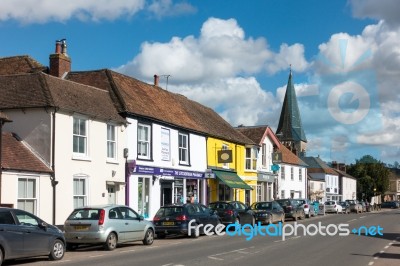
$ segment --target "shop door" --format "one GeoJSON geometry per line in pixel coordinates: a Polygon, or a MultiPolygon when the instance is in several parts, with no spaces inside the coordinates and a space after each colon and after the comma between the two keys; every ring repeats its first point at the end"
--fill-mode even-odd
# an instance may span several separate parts
{"type": "Polygon", "coordinates": [[[108,204],[116,204],[116,192],[115,185],[107,185],[108,197],[108,204]]]}
{"type": "Polygon", "coordinates": [[[138,180],[138,213],[144,217],[145,218],[149,218],[149,197],[150,197],[149,193],[150,183],[150,179],[148,178],[139,177],[138,180]]]}
{"type": "Polygon", "coordinates": [[[168,205],[168,204],[172,204],[172,182],[161,182],[161,203],[160,201],[161,206],[168,205]]]}

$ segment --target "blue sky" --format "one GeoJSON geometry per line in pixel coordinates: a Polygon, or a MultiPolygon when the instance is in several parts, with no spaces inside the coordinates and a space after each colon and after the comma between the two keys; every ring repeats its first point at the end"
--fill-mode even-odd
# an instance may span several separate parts
{"type": "Polygon", "coordinates": [[[291,64],[303,124],[308,141],[307,155],[312,156],[320,155],[324,160],[350,163],[368,153],[387,163],[399,162],[400,148],[400,98],[399,94],[400,68],[400,15],[400,7],[395,0],[349,0],[323,1],[319,0],[301,1],[290,0],[218,1],[204,0],[200,1],[164,0],[156,1],[134,0],[71,0],[67,1],[51,0],[1,0],[0,5],[0,30],[2,38],[0,45],[0,57],[19,55],[29,55],[44,65],[48,65],[49,54],[54,52],[55,40],[66,38],[73,71],[109,68],[151,83],[155,74],[161,75],[160,86],[186,96],[214,109],[234,126],[269,124],[274,131],[277,126],[289,72],[291,64]],[[167,88],[164,75],[169,75],[167,88]]]}

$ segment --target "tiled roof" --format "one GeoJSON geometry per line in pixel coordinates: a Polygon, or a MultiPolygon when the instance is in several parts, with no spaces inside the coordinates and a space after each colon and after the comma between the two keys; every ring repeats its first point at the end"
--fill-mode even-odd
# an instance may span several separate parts
{"type": "Polygon", "coordinates": [[[282,153],[282,163],[294,165],[297,165],[307,167],[307,163],[305,162],[297,156],[287,148],[286,149],[285,145],[280,145],[279,151],[282,153]]]}
{"type": "Polygon", "coordinates": [[[74,81],[112,91],[112,96],[119,100],[118,107],[121,113],[125,113],[129,115],[150,119],[175,126],[202,134],[219,138],[229,141],[245,144],[254,144],[254,142],[237,131],[213,110],[187,98],[179,94],[173,93],[160,88],[160,87],[148,84],[131,77],[109,70],[105,70],[74,72],[70,72],[66,78],[74,81]]]}
{"type": "Polygon", "coordinates": [[[238,126],[240,127],[235,127],[235,129],[245,135],[256,143],[259,144],[261,144],[261,140],[262,141],[268,127],[269,126],[238,126]]]}
{"type": "Polygon", "coordinates": [[[339,176],[343,176],[349,178],[356,179],[356,178],[345,172],[338,169],[332,168],[335,172],[339,174],[339,176]]]}
{"type": "Polygon", "coordinates": [[[115,108],[110,96],[109,92],[104,90],[51,76],[41,72],[38,73],[0,76],[0,95],[3,95],[0,99],[0,109],[38,108],[49,107],[56,107],[62,110],[80,113],[86,115],[102,120],[120,122],[124,122],[124,119],[120,116],[115,108]]]}
{"type": "Polygon", "coordinates": [[[0,75],[7,75],[18,74],[38,72],[45,71],[48,69],[44,66],[39,63],[38,62],[27,55],[23,55],[21,56],[6,57],[0,58],[0,75]]]}
{"type": "Polygon", "coordinates": [[[2,156],[1,165],[2,169],[7,170],[12,170],[33,172],[50,173],[52,172],[51,168],[50,168],[45,164],[28,148],[19,140],[17,136],[11,133],[7,132],[3,132],[2,137],[2,156]]]}
{"type": "Polygon", "coordinates": [[[261,145],[264,140],[264,138],[268,137],[275,146],[279,148],[281,144],[280,143],[276,136],[273,132],[270,127],[266,125],[252,126],[242,126],[242,125],[238,127],[235,127],[235,129],[252,140],[257,144],[261,145]]]}
{"type": "Polygon", "coordinates": [[[335,170],[330,167],[318,157],[302,157],[302,160],[308,164],[308,172],[311,173],[321,173],[334,175],[338,175],[338,174],[335,170]]]}

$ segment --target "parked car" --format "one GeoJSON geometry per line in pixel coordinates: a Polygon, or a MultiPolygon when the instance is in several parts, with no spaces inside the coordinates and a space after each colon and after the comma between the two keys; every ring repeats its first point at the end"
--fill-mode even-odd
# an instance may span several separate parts
{"type": "Polygon", "coordinates": [[[346,200],[346,201],[350,206],[350,211],[352,212],[361,213],[362,211],[362,205],[356,200],[346,200]]]}
{"type": "Polygon", "coordinates": [[[340,201],[338,202],[342,207],[342,212],[346,214],[349,214],[351,212],[350,208],[350,204],[348,202],[344,201],[340,201]]]}
{"type": "Polygon", "coordinates": [[[238,223],[243,225],[248,224],[255,225],[255,212],[251,208],[247,206],[243,203],[239,201],[216,201],[218,202],[213,202],[209,204],[209,208],[216,211],[218,216],[221,218],[221,222],[225,225],[228,225],[234,223],[238,223]]]}
{"type": "Polygon", "coordinates": [[[297,221],[297,219],[304,219],[305,217],[304,209],[300,206],[298,201],[293,199],[278,199],[276,200],[284,210],[285,214],[285,219],[287,218],[291,218],[295,221],[297,221]]]}
{"type": "Polygon", "coordinates": [[[126,206],[120,205],[103,205],[99,206],[88,206],[76,208],[69,216],[64,224],[65,236],[67,244],[67,249],[72,250],[83,244],[102,244],[105,250],[113,250],[121,243],[137,241],[142,241],[144,245],[152,245],[154,240],[155,228],[152,222],[146,220],[140,215],[132,209],[126,206]]]}
{"type": "Polygon", "coordinates": [[[50,260],[61,260],[64,255],[66,242],[62,231],[56,227],[45,222],[38,217],[30,213],[23,210],[11,208],[0,208],[0,265],[7,260],[40,256],[48,256],[50,260]]]}
{"type": "Polygon", "coordinates": [[[399,203],[395,201],[385,201],[387,202],[382,202],[381,207],[382,208],[399,208],[399,203]]]}
{"type": "Polygon", "coordinates": [[[359,203],[361,204],[362,208],[362,212],[366,212],[367,211],[367,207],[364,201],[360,201],[359,203]]]}
{"type": "Polygon", "coordinates": [[[314,203],[311,201],[307,199],[296,199],[299,203],[302,208],[303,208],[304,212],[306,218],[311,218],[309,217],[314,216],[319,213],[317,211],[317,213],[315,212],[314,203]]]}
{"type": "Polygon", "coordinates": [[[256,223],[260,222],[262,224],[269,224],[277,222],[282,222],[282,224],[285,220],[285,214],[283,208],[275,201],[265,201],[261,202],[256,202],[251,205],[251,209],[254,211],[255,215],[255,219],[256,223]]]}
{"type": "Polygon", "coordinates": [[[198,231],[194,229],[190,232],[190,236],[195,238],[204,233],[203,231],[205,225],[212,224],[214,227],[221,223],[220,217],[212,210],[204,205],[196,203],[188,203],[181,205],[167,205],[160,208],[155,215],[153,219],[157,236],[157,238],[164,238],[168,235],[172,234],[185,235],[189,235],[189,222],[195,219],[194,226],[196,225],[203,224],[204,226],[200,227],[198,231]]]}
{"type": "Polygon", "coordinates": [[[325,212],[327,213],[331,212],[336,213],[342,213],[343,211],[342,206],[336,201],[334,201],[330,200],[332,201],[327,201],[324,203],[325,207],[325,212]]]}

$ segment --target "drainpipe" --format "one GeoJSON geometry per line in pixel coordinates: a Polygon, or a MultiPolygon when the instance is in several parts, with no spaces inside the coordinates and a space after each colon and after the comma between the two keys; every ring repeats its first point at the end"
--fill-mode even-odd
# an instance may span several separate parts
{"type": "Polygon", "coordinates": [[[56,107],[52,113],[52,145],[51,143],[52,149],[52,157],[51,159],[52,163],[51,167],[53,172],[52,173],[50,177],[51,181],[53,197],[52,201],[52,222],[54,226],[56,223],[56,187],[58,183],[58,181],[56,181],[55,168],[55,120],[56,122],[55,116],[57,111],[56,107]]]}

